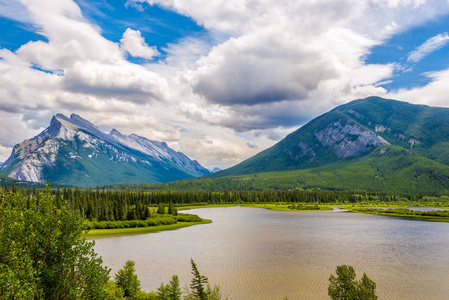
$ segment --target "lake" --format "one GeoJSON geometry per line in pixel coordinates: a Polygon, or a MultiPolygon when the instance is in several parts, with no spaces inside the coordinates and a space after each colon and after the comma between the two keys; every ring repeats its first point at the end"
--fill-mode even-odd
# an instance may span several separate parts
{"type": "Polygon", "coordinates": [[[283,299],[286,295],[290,299],[329,299],[327,292],[329,274],[335,274],[336,266],[345,264],[354,266],[358,279],[365,273],[376,282],[379,299],[448,299],[449,291],[449,223],[425,222],[365,214],[359,214],[340,211],[312,211],[304,212],[274,211],[258,208],[236,207],[204,208],[187,211],[212,220],[213,223],[157,233],[126,236],[100,237],[96,239],[95,249],[103,258],[105,265],[111,268],[111,276],[124,266],[125,260],[135,260],[138,277],[142,283],[142,288],[147,291],[155,290],[163,282],[167,284],[173,274],[179,275],[182,286],[190,284],[191,276],[190,258],[194,259],[202,275],[208,276],[210,283],[220,285],[223,293],[231,299],[283,299]]]}

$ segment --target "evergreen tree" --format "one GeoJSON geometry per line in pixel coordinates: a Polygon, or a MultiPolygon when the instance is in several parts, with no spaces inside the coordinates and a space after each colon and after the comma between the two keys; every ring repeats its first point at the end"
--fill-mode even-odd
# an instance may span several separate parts
{"type": "Polygon", "coordinates": [[[173,300],[181,300],[181,290],[179,284],[179,279],[177,275],[173,275],[172,278],[172,279],[169,283],[170,289],[169,287],[168,299],[173,300]]]}
{"type": "Polygon", "coordinates": [[[343,266],[338,266],[336,271],[337,277],[331,275],[329,279],[330,283],[328,290],[328,294],[332,300],[377,300],[377,296],[375,291],[376,287],[376,284],[364,274],[360,281],[355,281],[356,274],[352,266],[342,265],[343,266]]]}
{"type": "Polygon", "coordinates": [[[62,205],[61,193],[59,185],[58,186],[56,192],[56,205],[58,209],[61,209],[62,205]]]}
{"type": "Polygon", "coordinates": [[[193,276],[191,285],[190,286],[192,290],[192,293],[196,299],[201,300],[207,300],[207,293],[204,285],[208,283],[208,279],[206,276],[200,275],[196,263],[191,258],[192,274],[193,276]]]}
{"type": "Polygon", "coordinates": [[[169,204],[168,210],[168,214],[173,215],[174,215],[175,211],[174,205],[172,201],[170,201],[169,204]]]}
{"type": "Polygon", "coordinates": [[[144,206],[144,212],[142,220],[143,218],[143,220],[147,220],[150,216],[150,209],[146,206],[144,206]]]}
{"type": "Polygon", "coordinates": [[[115,276],[115,283],[123,289],[125,297],[134,297],[140,290],[141,284],[137,277],[137,274],[135,274],[135,261],[128,260],[125,264],[124,268],[119,270],[115,276]]]}
{"type": "Polygon", "coordinates": [[[169,284],[163,285],[165,284],[161,283],[160,287],[157,288],[157,300],[171,300],[170,296],[169,298],[170,290],[170,286],[169,284]]]}

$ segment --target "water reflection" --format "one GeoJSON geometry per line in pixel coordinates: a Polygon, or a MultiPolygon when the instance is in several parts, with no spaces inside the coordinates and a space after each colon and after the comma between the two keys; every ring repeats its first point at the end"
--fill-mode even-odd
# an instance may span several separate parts
{"type": "Polygon", "coordinates": [[[182,284],[190,284],[190,258],[195,259],[201,273],[208,276],[211,283],[219,284],[231,299],[282,299],[287,296],[291,299],[327,299],[328,276],[334,272],[337,265],[348,264],[354,266],[359,278],[364,272],[377,283],[380,299],[446,299],[449,294],[449,224],[413,221],[381,216],[328,211],[308,212],[283,212],[241,207],[225,208],[207,208],[189,211],[203,217],[213,219],[214,223],[174,231],[140,235],[102,238],[97,239],[95,248],[103,258],[106,265],[112,269],[112,274],[122,267],[126,259],[136,260],[136,268],[143,287],[147,291],[154,290],[163,282],[168,282],[172,274],[178,274],[182,284]]]}

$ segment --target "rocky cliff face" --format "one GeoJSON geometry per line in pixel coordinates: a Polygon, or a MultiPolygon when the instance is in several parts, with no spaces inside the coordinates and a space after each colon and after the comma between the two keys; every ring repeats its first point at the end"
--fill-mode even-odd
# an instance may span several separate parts
{"type": "Polygon", "coordinates": [[[388,142],[374,132],[354,122],[347,122],[341,118],[340,120],[333,122],[323,129],[314,133],[314,135],[321,144],[325,147],[331,147],[338,158],[346,158],[359,156],[370,151],[377,146],[389,144],[388,142]]]}
{"type": "Polygon", "coordinates": [[[164,182],[209,174],[210,172],[196,161],[190,159],[185,155],[170,148],[164,142],[152,141],[137,135],[124,135],[114,129],[108,134],[104,132],[93,124],[73,113],[69,118],[61,114],[57,114],[52,119],[49,127],[32,139],[26,140],[14,147],[11,156],[0,168],[0,172],[6,175],[20,180],[44,183],[49,182],[89,186],[125,182],[164,182]]]}

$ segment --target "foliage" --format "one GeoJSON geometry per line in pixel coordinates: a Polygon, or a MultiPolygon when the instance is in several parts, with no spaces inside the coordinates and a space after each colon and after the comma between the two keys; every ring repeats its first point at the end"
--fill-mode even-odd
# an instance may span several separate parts
{"type": "Polygon", "coordinates": [[[27,197],[18,193],[6,193],[0,194],[0,298],[5,299],[43,299],[100,299],[105,297],[104,286],[108,279],[109,270],[101,265],[102,261],[93,250],[94,243],[81,238],[82,230],[82,220],[78,217],[73,215],[66,205],[62,205],[61,209],[57,209],[52,194],[48,190],[38,198],[33,196],[27,197]]]}
{"type": "Polygon", "coordinates": [[[161,283],[160,287],[157,290],[157,299],[160,300],[167,300],[169,299],[170,285],[168,284],[161,283]]]}
{"type": "Polygon", "coordinates": [[[387,209],[365,208],[355,208],[351,210],[354,212],[374,214],[379,214],[381,215],[392,216],[410,218],[422,220],[434,221],[449,222],[449,211],[447,210],[426,211],[422,211],[412,210],[405,208],[396,208],[392,209],[392,208],[387,209]]]}
{"type": "Polygon", "coordinates": [[[106,296],[105,300],[124,300],[124,293],[123,289],[114,282],[115,281],[109,280],[105,286],[105,290],[106,296]]]}
{"type": "MultiPolygon", "coordinates": [[[[178,223],[176,218],[170,217],[159,217],[155,218],[142,221],[138,220],[124,221],[103,221],[99,222],[97,221],[91,222],[87,222],[86,225],[88,229],[107,229],[128,228],[147,227],[152,226],[169,225],[178,223]]],[[[196,219],[194,216],[190,219],[196,219]]],[[[188,219],[190,218],[185,218],[188,219]]]]}
{"type": "Polygon", "coordinates": [[[162,282],[161,286],[157,289],[157,299],[160,300],[181,300],[181,290],[179,284],[179,279],[177,275],[173,275],[171,280],[170,280],[169,284],[164,285],[162,282]]]}
{"type": "Polygon", "coordinates": [[[343,266],[338,266],[336,271],[337,277],[331,275],[329,279],[330,283],[328,290],[328,295],[334,300],[377,300],[376,291],[376,284],[364,273],[360,281],[355,281],[356,274],[352,266],[342,265],[343,266]]]}
{"type": "Polygon", "coordinates": [[[165,214],[165,208],[162,203],[159,203],[158,207],[157,214],[165,214]]]}
{"type": "Polygon", "coordinates": [[[137,295],[141,288],[141,284],[137,277],[137,274],[135,274],[135,261],[128,260],[125,264],[124,268],[119,270],[115,276],[115,283],[124,290],[124,297],[133,297],[137,295]]]}
{"type": "Polygon", "coordinates": [[[173,275],[172,278],[169,283],[170,286],[169,293],[168,295],[170,300],[180,300],[181,298],[181,290],[179,284],[179,279],[177,275],[173,275]]]}
{"type": "Polygon", "coordinates": [[[208,293],[205,288],[205,284],[209,283],[208,282],[208,278],[207,277],[200,274],[197,267],[196,263],[191,258],[192,274],[193,276],[192,281],[190,286],[192,290],[192,293],[194,297],[199,300],[204,300],[208,299],[208,293]]]}
{"type": "Polygon", "coordinates": [[[208,295],[208,300],[227,300],[228,298],[223,296],[221,293],[221,291],[220,287],[215,285],[212,289],[210,285],[211,284],[207,284],[206,294],[208,295]]]}

